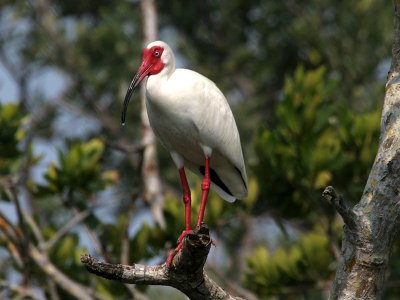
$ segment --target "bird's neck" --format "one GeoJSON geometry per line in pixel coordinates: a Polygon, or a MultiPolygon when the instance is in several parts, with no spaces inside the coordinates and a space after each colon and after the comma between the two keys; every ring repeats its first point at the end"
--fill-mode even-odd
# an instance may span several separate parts
{"type": "Polygon", "coordinates": [[[152,85],[161,85],[167,81],[168,81],[170,77],[171,77],[175,70],[175,66],[167,65],[157,74],[151,75],[150,75],[147,81],[147,86],[152,85]]]}
{"type": "Polygon", "coordinates": [[[155,75],[150,75],[147,80],[146,85],[146,92],[148,100],[157,102],[158,99],[160,99],[164,98],[163,94],[164,88],[168,83],[168,81],[171,76],[173,72],[168,72],[168,70],[163,69],[161,72],[155,75]]]}

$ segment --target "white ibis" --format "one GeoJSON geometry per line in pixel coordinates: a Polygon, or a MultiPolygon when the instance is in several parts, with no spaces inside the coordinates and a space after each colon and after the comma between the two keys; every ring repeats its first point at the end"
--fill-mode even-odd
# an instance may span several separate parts
{"type": "Polygon", "coordinates": [[[210,186],[225,200],[232,202],[237,198],[243,198],[247,196],[247,178],[238,130],[232,112],[224,95],[212,81],[198,73],[187,69],[175,69],[175,56],[170,47],[162,41],[156,41],[149,44],[143,51],[141,64],[127,91],[122,112],[121,120],[124,125],[128,103],[133,92],[143,79],[148,76],[146,87],[146,106],[151,127],[164,146],[169,150],[172,158],[179,171],[183,192],[183,201],[185,205],[185,228],[178,240],[178,246],[168,257],[166,264],[170,265],[174,256],[183,247],[183,237],[191,231],[191,195],[185,172],[185,167],[202,177],[202,198],[197,223],[198,228],[203,221],[207,198],[210,186]]]}

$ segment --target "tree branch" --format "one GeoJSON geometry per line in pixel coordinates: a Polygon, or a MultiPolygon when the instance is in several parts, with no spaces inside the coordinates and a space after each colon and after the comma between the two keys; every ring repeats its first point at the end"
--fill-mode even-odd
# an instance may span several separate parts
{"type": "Polygon", "coordinates": [[[49,259],[45,253],[41,252],[35,247],[33,245],[29,245],[28,251],[30,256],[40,269],[60,287],[78,299],[86,300],[101,299],[106,299],[99,294],[98,294],[91,289],[84,286],[74,281],[67,276],[58,269],[56,267],[49,259]]]}
{"type": "MultiPolygon", "coordinates": [[[[162,212],[163,210],[164,197],[162,191],[162,184],[159,174],[159,170],[157,162],[157,153],[155,136],[151,128],[147,113],[145,93],[144,85],[142,85],[141,92],[141,144],[145,145],[143,153],[142,176],[143,177],[144,191],[143,195],[145,200],[150,204],[152,214],[155,221],[163,228],[165,227],[165,220],[162,212]]],[[[143,0],[141,3],[141,8],[143,19],[144,46],[157,39],[157,14],[155,0],[143,0]]]]}
{"type": "Polygon", "coordinates": [[[356,229],[356,224],[355,219],[356,217],[353,211],[344,203],[343,198],[339,195],[336,194],[336,192],[332,186],[327,186],[329,187],[326,187],[322,194],[322,195],[327,201],[331,203],[342,218],[344,222],[349,228],[349,229],[354,230],[356,229]]]}
{"type": "Polygon", "coordinates": [[[205,274],[204,267],[211,245],[208,227],[204,223],[198,230],[196,229],[193,234],[189,234],[185,237],[183,249],[176,254],[170,267],[165,264],[152,266],[136,264],[131,266],[127,265],[104,263],[88,255],[83,255],[80,260],[85,265],[89,272],[108,279],[134,284],[159,285],[170,286],[175,288],[187,295],[190,299],[209,300],[228,299],[237,300],[242,298],[233,297],[219,286],[205,274]]]}
{"type": "Polygon", "coordinates": [[[86,210],[79,212],[77,212],[73,218],[65,225],[54,234],[50,239],[45,242],[43,242],[41,248],[45,250],[51,249],[56,243],[74,227],[80,223],[91,214],[91,210],[90,209],[86,209],[86,210]]]}
{"type": "Polygon", "coordinates": [[[4,291],[4,295],[3,296],[1,292],[0,294],[0,299],[10,299],[9,295],[7,295],[7,290],[14,292],[18,294],[18,297],[13,298],[15,299],[23,299],[42,300],[46,300],[46,298],[42,296],[38,293],[38,291],[33,288],[22,285],[12,284],[10,282],[6,281],[0,280],[0,291],[4,291]]]}

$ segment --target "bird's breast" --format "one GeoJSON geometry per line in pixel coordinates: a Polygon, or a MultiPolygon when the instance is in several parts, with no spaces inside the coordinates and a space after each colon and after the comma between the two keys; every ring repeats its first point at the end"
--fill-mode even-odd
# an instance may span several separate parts
{"type": "Polygon", "coordinates": [[[180,105],[175,101],[171,101],[168,97],[164,98],[155,98],[150,94],[148,94],[146,103],[150,124],[153,130],[162,143],[168,150],[177,152],[188,159],[197,159],[197,157],[201,157],[201,149],[199,143],[200,138],[198,129],[190,116],[190,113],[187,111],[188,107],[180,105]]]}

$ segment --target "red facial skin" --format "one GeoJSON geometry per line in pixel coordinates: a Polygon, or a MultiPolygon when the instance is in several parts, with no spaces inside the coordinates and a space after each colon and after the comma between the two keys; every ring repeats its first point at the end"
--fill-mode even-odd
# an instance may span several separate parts
{"type": "Polygon", "coordinates": [[[145,48],[142,55],[142,62],[137,73],[133,79],[127,91],[124,102],[121,117],[121,123],[125,125],[125,118],[128,105],[133,92],[140,83],[146,76],[158,74],[164,67],[165,64],[162,62],[161,58],[164,48],[159,46],[154,46],[149,49],[145,48]]]}
{"type": "Polygon", "coordinates": [[[163,69],[164,65],[164,64],[161,59],[161,56],[164,50],[165,49],[159,46],[154,46],[149,49],[145,48],[144,50],[143,48],[142,59],[142,63],[139,69],[138,73],[139,73],[143,72],[142,76],[146,74],[147,75],[153,75],[157,74],[163,69]]]}

